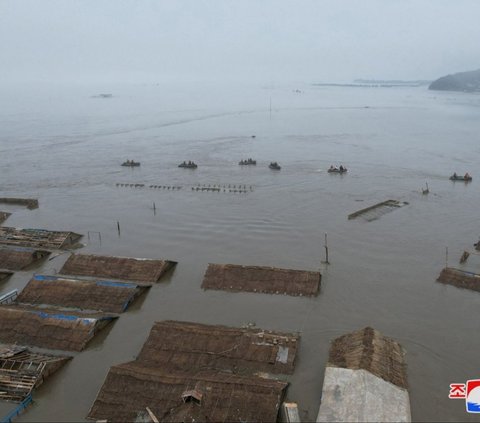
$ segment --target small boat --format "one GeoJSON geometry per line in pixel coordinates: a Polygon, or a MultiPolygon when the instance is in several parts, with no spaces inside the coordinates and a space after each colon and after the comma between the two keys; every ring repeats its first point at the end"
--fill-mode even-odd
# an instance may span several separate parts
{"type": "Polygon", "coordinates": [[[328,169],[328,173],[333,173],[342,174],[347,172],[347,168],[340,166],[340,168],[334,167],[333,166],[328,169]]]}
{"type": "Polygon", "coordinates": [[[449,179],[453,181],[460,181],[469,182],[473,179],[468,173],[463,176],[457,175],[455,172],[449,179]]]}
{"type": "Polygon", "coordinates": [[[271,162],[269,166],[270,169],[275,170],[280,170],[281,168],[278,164],[277,162],[271,162]]]}
{"type": "Polygon", "coordinates": [[[177,166],[180,168],[184,168],[195,169],[199,166],[192,161],[188,161],[188,162],[185,161],[179,165],[177,166]]]}
{"type": "Polygon", "coordinates": [[[250,158],[249,159],[243,160],[241,160],[238,164],[242,166],[247,165],[256,165],[256,160],[254,160],[250,158]]]}
{"type": "Polygon", "coordinates": [[[140,166],[140,162],[136,162],[132,160],[128,160],[121,164],[123,165],[120,166],[131,167],[136,167],[140,166]]]}

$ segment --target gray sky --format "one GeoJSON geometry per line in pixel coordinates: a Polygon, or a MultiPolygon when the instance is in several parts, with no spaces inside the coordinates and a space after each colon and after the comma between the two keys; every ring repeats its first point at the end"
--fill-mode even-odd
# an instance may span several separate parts
{"type": "Polygon", "coordinates": [[[161,0],[0,0],[0,81],[60,80],[161,82],[167,80],[199,81],[203,80],[306,81],[349,81],[356,78],[411,79],[433,79],[448,73],[480,68],[480,0],[161,0]]]}

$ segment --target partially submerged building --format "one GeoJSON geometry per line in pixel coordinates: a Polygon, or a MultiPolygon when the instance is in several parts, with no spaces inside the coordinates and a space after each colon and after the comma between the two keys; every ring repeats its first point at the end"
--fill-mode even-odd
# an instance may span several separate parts
{"type": "Polygon", "coordinates": [[[362,209],[348,215],[348,220],[350,220],[361,216],[364,219],[368,221],[372,221],[377,219],[384,215],[400,208],[408,204],[407,202],[401,202],[397,200],[387,200],[362,209]]]}
{"type": "Polygon", "coordinates": [[[12,205],[19,205],[27,207],[29,209],[35,209],[39,207],[39,203],[37,199],[14,198],[12,198],[2,197],[1,199],[0,197],[0,203],[12,205]]]}
{"type": "Polygon", "coordinates": [[[11,270],[23,270],[36,263],[46,258],[51,253],[48,251],[35,249],[24,247],[12,247],[0,246],[0,268],[11,270]]]}
{"type": "Polygon", "coordinates": [[[240,291],[263,293],[280,294],[296,296],[317,296],[319,292],[321,280],[321,272],[273,268],[274,267],[252,266],[247,266],[228,264],[223,265],[219,264],[209,264],[202,283],[202,288],[207,289],[223,290],[235,292],[242,292],[240,291]]]}
{"type": "Polygon", "coordinates": [[[165,260],[120,257],[79,254],[72,254],[65,263],[60,272],[61,274],[68,275],[87,276],[120,280],[132,282],[152,284],[159,281],[163,275],[177,264],[177,262],[165,260]]]}
{"type": "Polygon", "coordinates": [[[5,280],[10,277],[13,273],[13,272],[5,270],[0,270],[0,282],[1,282],[5,280]]]}
{"type": "Polygon", "coordinates": [[[21,229],[9,227],[0,227],[0,244],[16,246],[20,246],[51,250],[55,250],[71,248],[75,247],[82,235],[72,232],[51,231],[40,229],[21,229]]]}
{"type": "Polygon", "coordinates": [[[406,366],[403,349],[397,342],[384,336],[374,329],[368,327],[361,330],[339,337],[333,341],[330,349],[328,362],[326,367],[320,407],[316,422],[411,422],[406,366]]]}
{"type": "Polygon", "coordinates": [[[278,412],[288,383],[271,377],[271,373],[292,373],[299,340],[299,335],[265,331],[258,329],[242,329],[182,322],[164,321],[155,324],[136,361],[112,367],[88,415],[90,419],[106,419],[110,421],[131,421],[147,417],[147,408],[161,421],[214,421],[218,422],[241,421],[273,422],[277,420],[278,412]]]}
{"type": "Polygon", "coordinates": [[[39,308],[15,304],[0,306],[0,343],[17,344],[69,351],[80,351],[84,349],[89,341],[104,327],[118,316],[102,313],[84,313],[77,311],[69,311],[51,308],[39,308]]]}
{"type": "Polygon", "coordinates": [[[111,313],[121,313],[126,310],[131,303],[140,295],[148,289],[148,286],[140,285],[133,283],[127,283],[112,281],[72,278],[57,276],[34,275],[27,285],[18,296],[17,302],[34,305],[48,305],[86,310],[93,310],[111,313]]]}
{"type": "Polygon", "coordinates": [[[12,213],[4,212],[0,211],[0,224],[2,224],[11,214],[12,213]]]}
{"type": "Polygon", "coordinates": [[[480,274],[478,274],[458,269],[446,267],[441,272],[436,281],[446,284],[452,285],[457,287],[462,288],[468,289],[476,291],[480,291],[480,274]]]}
{"type": "Polygon", "coordinates": [[[72,357],[68,356],[58,356],[42,353],[32,351],[26,347],[15,345],[0,345],[0,400],[16,402],[22,402],[36,388],[42,384],[46,378],[63,366],[72,357]]]}

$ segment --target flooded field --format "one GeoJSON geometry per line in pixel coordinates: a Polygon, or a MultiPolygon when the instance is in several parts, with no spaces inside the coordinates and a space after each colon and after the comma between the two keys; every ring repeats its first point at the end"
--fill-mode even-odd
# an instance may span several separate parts
{"type": "MultiPolygon", "coordinates": [[[[412,419],[427,421],[475,420],[465,413],[465,402],[448,400],[449,384],[479,377],[479,318],[480,294],[435,282],[446,260],[445,250],[448,246],[448,265],[479,272],[480,257],[472,255],[464,266],[457,263],[464,249],[471,249],[479,237],[480,177],[480,96],[431,92],[423,88],[351,88],[301,85],[261,87],[132,85],[128,86],[29,86],[0,88],[0,197],[38,197],[40,206],[33,211],[20,206],[0,205],[0,211],[13,213],[2,225],[84,233],[82,252],[179,261],[177,266],[115,322],[33,394],[35,402],[18,421],[84,421],[110,367],[136,358],[154,322],[166,319],[238,326],[253,323],[264,329],[302,333],[296,368],[287,392],[288,400],[298,402],[304,420],[316,419],[330,342],[333,338],[368,325],[397,340],[406,349],[412,419]],[[311,298],[251,293],[234,293],[200,289],[208,263],[229,263],[322,271],[320,295],[311,298]],[[376,219],[346,219],[355,211],[389,199],[409,203],[376,219]],[[452,172],[472,174],[473,183],[450,182],[452,172]],[[348,174],[327,174],[331,164],[347,166],[348,174]],[[324,264],[324,233],[328,234],[330,265],[324,264]],[[199,164],[195,170],[176,167],[186,159],[199,164]],[[129,168],[120,166],[126,159],[141,161],[141,167],[129,168]],[[191,190],[197,186],[220,185],[220,191],[191,190]],[[239,160],[255,158],[257,166],[238,166],[239,160]],[[273,172],[267,166],[276,160],[283,169],[273,172]],[[246,185],[246,192],[233,192],[233,186],[246,185]],[[113,93],[111,98],[91,97],[104,92],[113,93]],[[427,181],[431,194],[421,195],[427,181]],[[174,190],[149,185],[183,187],[174,190]],[[145,184],[136,188],[116,184],[145,184]]],[[[32,270],[18,272],[0,285],[0,294],[26,285],[33,273],[56,274],[69,255],[62,253],[32,270]]]]}

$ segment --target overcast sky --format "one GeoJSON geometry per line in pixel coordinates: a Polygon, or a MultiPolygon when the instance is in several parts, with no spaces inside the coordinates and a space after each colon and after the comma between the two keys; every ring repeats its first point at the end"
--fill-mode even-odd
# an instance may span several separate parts
{"type": "Polygon", "coordinates": [[[448,73],[480,68],[480,0],[158,0],[0,0],[0,81],[62,80],[157,82],[175,80],[198,81],[205,80],[306,81],[348,81],[358,78],[407,79],[433,79],[448,73]]]}

